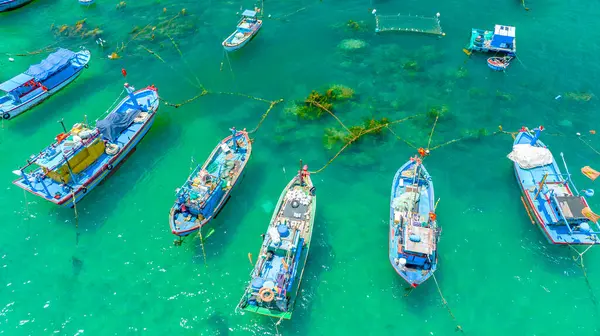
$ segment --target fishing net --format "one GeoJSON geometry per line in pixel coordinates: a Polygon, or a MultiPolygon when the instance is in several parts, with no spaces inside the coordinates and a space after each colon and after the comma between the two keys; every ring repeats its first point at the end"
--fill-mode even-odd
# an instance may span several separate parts
{"type": "Polygon", "coordinates": [[[376,24],[376,32],[394,31],[398,31],[422,33],[440,35],[445,35],[442,30],[438,16],[434,17],[426,17],[422,16],[398,14],[396,15],[379,15],[375,14],[376,24]]]}

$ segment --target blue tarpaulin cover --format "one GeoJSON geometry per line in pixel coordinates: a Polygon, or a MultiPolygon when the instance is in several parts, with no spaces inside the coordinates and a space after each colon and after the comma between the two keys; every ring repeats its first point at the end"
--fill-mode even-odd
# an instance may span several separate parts
{"type": "Polygon", "coordinates": [[[32,79],[34,79],[30,76],[25,74],[19,74],[13,78],[1,84],[0,85],[0,90],[1,90],[8,93],[21,86],[25,83],[32,79]]]}
{"type": "Polygon", "coordinates": [[[126,112],[111,112],[105,119],[97,121],[96,126],[100,131],[105,138],[114,143],[121,133],[124,130],[130,125],[140,112],[139,110],[129,110],[126,112]]]}
{"type": "Polygon", "coordinates": [[[48,57],[38,64],[30,66],[28,70],[24,73],[33,77],[38,81],[41,81],[49,77],[69,64],[70,60],[75,56],[75,53],[67,49],[59,48],[57,51],[49,55],[48,57]]]}

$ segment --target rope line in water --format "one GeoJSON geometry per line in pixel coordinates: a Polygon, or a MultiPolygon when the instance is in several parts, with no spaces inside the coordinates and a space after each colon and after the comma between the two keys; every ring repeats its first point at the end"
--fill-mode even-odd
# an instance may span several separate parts
{"type": "Polygon", "coordinates": [[[439,112],[436,116],[433,126],[431,130],[430,135],[428,140],[427,149],[431,148],[430,147],[431,141],[434,133],[435,127],[436,129],[437,122],[439,118],[439,112]]]}
{"type": "MultiPolygon", "coordinates": [[[[450,308],[446,300],[443,295],[438,282],[436,278],[434,273],[432,273],[432,278],[434,279],[434,283],[435,283],[443,304],[447,309],[450,315],[455,322],[457,322],[457,320],[450,308]]],[[[464,331],[460,325],[458,324],[457,323],[456,330],[459,331],[464,332],[464,331]]]]}
{"type": "Polygon", "coordinates": [[[310,104],[321,109],[327,112],[338,121],[338,122],[348,133],[352,133],[351,132],[348,127],[346,127],[344,123],[332,112],[328,109],[323,106],[319,103],[313,100],[306,100],[305,102],[310,104]]]}
{"type": "Polygon", "coordinates": [[[407,140],[403,138],[402,138],[395,133],[389,126],[386,126],[386,127],[397,139],[402,141],[404,142],[412,148],[415,149],[417,149],[417,147],[413,144],[407,140]]]}
{"type": "Polygon", "coordinates": [[[263,122],[269,114],[270,112],[278,103],[283,102],[283,99],[279,99],[281,100],[271,102],[269,107],[265,113],[263,115],[256,127],[252,130],[247,133],[250,134],[251,134],[255,132],[259,129],[263,122]]]}

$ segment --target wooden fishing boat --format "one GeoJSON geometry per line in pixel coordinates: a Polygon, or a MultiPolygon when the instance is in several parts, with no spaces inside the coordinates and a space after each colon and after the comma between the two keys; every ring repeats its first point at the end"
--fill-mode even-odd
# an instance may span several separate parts
{"type": "Polygon", "coordinates": [[[124,99],[103,119],[98,121],[94,128],[84,123],[75,124],[71,130],[67,131],[63,124],[64,133],[58,135],[55,142],[27,161],[27,165],[12,172],[21,177],[12,183],[33,194],[58,205],[72,206],[86,195],[111,173],[136,146],[146,134],[154,122],[159,105],[159,98],[156,87],[152,86],[136,91],[130,85],[124,84],[129,96],[124,99]]]}
{"type": "Polygon", "coordinates": [[[0,84],[0,91],[4,92],[4,96],[0,96],[0,114],[3,119],[10,119],[22,113],[45,100],[77,78],[88,65],[91,55],[89,51],[84,49],[76,52],[60,48],[38,64],[30,66],[28,70],[22,73],[5,82],[0,84]]]}
{"type": "Polygon", "coordinates": [[[240,310],[278,318],[290,319],[298,296],[301,281],[308,256],[314,224],[316,208],[315,188],[305,165],[285,188],[281,194],[270,222],[254,268],[251,274],[251,280],[237,307],[240,310]]]}
{"type": "Polygon", "coordinates": [[[78,0],[78,2],[82,5],[88,5],[88,6],[93,4],[96,1],[94,0],[78,0]]]}
{"type": "Polygon", "coordinates": [[[262,26],[262,20],[256,18],[257,12],[258,11],[246,10],[242,13],[242,19],[238,23],[236,30],[228,37],[221,43],[226,51],[233,51],[237,50],[241,48],[251,40],[258,32],[262,26]]]}
{"type": "Polygon", "coordinates": [[[0,12],[6,11],[18,8],[27,4],[33,1],[34,0],[0,0],[0,12]]]}
{"type": "Polygon", "coordinates": [[[491,57],[487,59],[487,63],[489,67],[493,70],[498,71],[503,71],[508,68],[512,59],[512,57],[508,56],[504,56],[506,57],[491,57]]]}
{"type": "Polygon", "coordinates": [[[183,186],[177,190],[177,199],[170,212],[169,221],[172,233],[180,237],[188,235],[198,230],[212,220],[226,203],[233,188],[243,175],[247,163],[252,153],[252,145],[246,130],[238,131],[232,127],[232,135],[225,138],[214,149],[204,164],[196,167],[192,172],[183,186]]]}
{"type": "Polygon", "coordinates": [[[522,200],[531,221],[537,224],[550,243],[561,245],[592,245],[600,242],[597,236],[600,232],[600,228],[597,223],[598,218],[591,210],[584,196],[580,195],[572,181],[562,152],[561,154],[566,174],[562,174],[558,165],[550,151],[539,138],[543,126],[530,131],[523,127],[515,138],[512,151],[507,157],[514,162],[515,174],[523,196],[522,200]]]}
{"type": "Polygon", "coordinates": [[[390,213],[389,258],[392,265],[396,272],[413,287],[417,286],[427,280],[436,271],[438,258],[437,245],[441,231],[436,220],[433,183],[431,177],[418,157],[413,157],[398,170],[393,179],[391,194],[390,213]]]}

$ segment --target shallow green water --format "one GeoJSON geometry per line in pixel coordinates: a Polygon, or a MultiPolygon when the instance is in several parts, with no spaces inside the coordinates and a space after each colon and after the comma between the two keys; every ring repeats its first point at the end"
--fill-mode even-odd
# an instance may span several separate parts
{"type": "MultiPolygon", "coordinates": [[[[0,141],[0,332],[8,335],[161,333],[216,335],[275,334],[274,320],[233,312],[252,270],[246,254],[257,252],[277,198],[301,159],[316,171],[341,147],[324,148],[323,129],[338,126],[328,115],[317,121],[300,120],[284,111],[291,102],[334,83],[353,87],[357,95],[350,101],[336,106],[336,114],[349,126],[367,117],[398,119],[445,105],[448,111],[436,127],[431,147],[485,127],[491,134],[501,123],[507,131],[542,124],[549,130],[542,137],[555,153],[565,152],[579,189],[595,187],[577,171],[584,165],[600,168],[600,157],[576,138],[575,132],[586,134],[599,122],[597,96],[586,102],[567,98],[567,92],[595,94],[598,76],[596,35],[598,3],[572,4],[555,0],[527,2],[528,13],[515,0],[487,3],[472,1],[322,1],[305,0],[265,1],[265,13],[270,14],[256,40],[225,60],[220,43],[233,30],[240,7],[253,7],[252,2],[190,1],[132,1],[121,11],[114,9],[118,1],[102,1],[90,8],[82,8],[73,0],[37,1],[18,10],[0,15],[0,81],[17,74],[46,55],[13,56],[54,44],[69,47],[87,46],[94,54],[89,69],[75,82],[42,105],[1,126],[0,141]],[[152,130],[118,171],[78,204],[78,230],[71,209],[56,208],[11,186],[12,171],[49,143],[60,130],[57,120],[63,117],[66,124],[99,117],[122,92],[121,68],[128,69],[127,81],[139,87],[155,83],[163,99],[176,104],[199,94],[198,82],[211,91],[237,92],[285,102],[274,108],[255,136],[254,151],[245,178],[215,222],[216,232],[205,241],[206,265],[198,238],[175,248],[166,217],[174,198],[174,191],[188,176],[191,156],[202,162],[231,126],[255,128],[268,103],[227,95],[209,94],[177,109],[162,105],[152,130]],[[506,74],[490,72],[482,55],[467,58],[462,52],[472,27],[492,28],[495,23],[516,25],[520,62],[514,62],[506,74]],[[374,35],[373,7],[381,14],[409,13],[431,16],[440,11],[445,38],[395,33],[374,35]],[[128,44],[120,59],[108,60],[107,55],[131,39],[134,26],[156,25],[176,15],[184,7],[188,15],[174,19],[180,28],[169,32],[183,54],[182,58],[168,38],[139,38],[128,44]],[[108,44],[103,51],[91,38],[56,37],[50,29],[85,18],[87,28],[100,27],[108,44]],[[362,39],[368,46],[348,53],[337,46],[347,38],[362,39]],[[357,32],[344,26],[349,19],[362,23],[367,30],[357,32]],[[418,63],[418,72],[403,68],[410,60],[418,63]],[[148,53],[142,46],[156,52],[165,62],[148,53]]],[[[415,150],[386,132],[376,137],[366,137],[349,148],[323,172],[313,175],[320,199],[312,248],[293,320],[277,327],[283,335],[451,335],[458,323],[468,335],[595,335],[600,328],[597,304],[600,258],[594,248],[584,257],[591,290],[580,268],[572,261],[573,251],[548,245],[524,212],[510,162],[506,158],[512,139],[506,134],[459,142],[433,151],[426,161],[439,197],[438,217],[443,228],[437,279],[456,321],[443,308],[435,283],[431,280],[405,297],[405,285],[389,265],[387,251],[389,189],[394,172],[415,150]]],[[[394,131],[419,147],[426,146],[433,121],[423,116],[393,127],[394,131]]],[[[590,200],[599,212],[599,201],[590,200]]],[[[595,146],[596,137],[586,137],[595,146]]]]}

